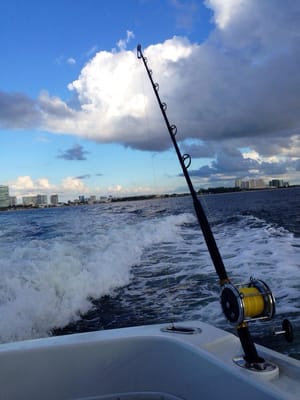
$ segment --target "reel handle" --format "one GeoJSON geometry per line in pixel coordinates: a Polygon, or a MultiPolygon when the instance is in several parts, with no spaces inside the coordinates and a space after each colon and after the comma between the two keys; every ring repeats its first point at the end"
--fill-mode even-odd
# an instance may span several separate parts
{"type": "Polygon", "coordinates": [[[282,323],[282,330],[280,331],[275,331],[274,330],[273,335],[277,336],[278,335],[284,335],[286,341],[290,343],[293,342],[294,338],[294,336],[293,327],[291,323],[288,319],[284,319],[282,323]]]}

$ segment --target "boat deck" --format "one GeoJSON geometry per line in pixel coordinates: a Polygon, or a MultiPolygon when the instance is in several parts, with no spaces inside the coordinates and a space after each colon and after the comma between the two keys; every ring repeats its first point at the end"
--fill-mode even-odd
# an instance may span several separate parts
{"type": "Polygon", "coordinates": [[[258,346],[259,353],[265,358],[279,367],[275,373],[262,373],[249,371],[233,362],[233,358],[242,355],[239,339],[229,333],[200,322],[189,322],[178,325],[185,329],[167,330],[168,324],[118,329],[48,338],[0,345],[0,399],[53,399],[150,400],[192,400],[226,398],[261,399],[296,399],[300,391],[300,362],[270,350],[258,346]]]}

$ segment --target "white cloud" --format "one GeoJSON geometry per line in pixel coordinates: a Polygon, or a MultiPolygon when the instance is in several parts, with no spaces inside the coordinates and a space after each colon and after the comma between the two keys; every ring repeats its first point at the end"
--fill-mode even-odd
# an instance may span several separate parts
{"type": "Polygon", "coordinates": [[[39,191],[40,190],[52,190],[54,187],[49,181],[47,178],[40,178],[36,180],[36,185],[39,191]]]}
{"type": "Polygon", "coordinates": [[[68,193],[70,194],[75,193],[88,194],[90,190],[88,186],[80,179],[79,179],[72,177],[67,177],[65,178],[64,178],[59,186],[59,191],[61,191],[67,194],[68,193]]]}
{"type": "MultiPolygon", "coordinates": [[[[116,141],[140,148],[166,148],[169,144],[168,137],[161,137],[161,118],[152,92],[141,64],[137,59],[135,51],[124,51],[118,52],[110,52],[104,51],[98,52],[95,56],[82,70],[79,78],[68,85],[69,90],[74,92],[78,99],[80,106],[79,110],[72,110],[67,104],[57,97],[51,97],[44,91],[40,97],[40,103],[44,117],[44,129],[54,132],[74,134],[101,142],[109,142],[116,141]],[[151,124],[145,124],[146,119],[151,120],[151,124]]],[[[173,93],[173,88],[170,84],[170,78],[176,84],[180,79],[180,61],[188,60],[195,46],[190,44],[187,39],[179,38],[173,38],[161,44],[153,45],[144,51],[153,62],[153,67],[157,72],[157,77],[161,76],[160,82],[166,94],[173,93]]]]}
{"type": "MultiPolygon", "coordinates": [[[[279,151],[292,154],[295,142],[299,143],[300,119],[299,115],[300,79],[298,68],[300,60],[300,26],[296,17],[300,11],[300,3],[291,1],[282,2],[266,2],[259,0],[206,0],[206,4],[213,10],[216,26],[207,40],[202,43],[191,43],[187,38],[175,37],[144,49],[155,80],[159,82],[161,99],[168,103],[168,114],[172,123],[177,123],[179,130],[178,139],[190,138],[214,141],[240,139],[240,147],[249,147],[255,152],[279,151]]],[[[125,38],[118,42],[121,51],[99,51],[83,68],[78,78],[67,86],[77,100],[75,109],[64,100],[42,91],[36,105],[29,99],[23,99],[23,110],[26,106],[26,118],[39,124],[42,118],[42,127],[45,131],[76,135],[100,142],[119,142],[139,149],[162,150],[171,144],[165,132],[158,107],[141,61],[137,60],[135,52],[125,49],[134,34],[128,30],[125,38]]],[[[25,118],[15,119],[16,102],[9,101],[9,96],[4,94],[0,98],[1,108],[6,110],[4,125],[20,127],[25,118]]]]}
{"type": "Polygon", "coordinates": [[[51,184],[47,178],[39,178],[34,180],[29,176],[19,176],[14,182],[10,182],[9,186],[11,191],[14,195],[19,197],[27,195],[34,195],[54,190],[56,185],[51,184]]]}
{"type": "MultiPolygon", "coordinates": [[[[290,0],[279,2],[255,0],[206,0],[205,4],[212,9],[215,28],[203,43],[191,43],[187,38],[177,37],[144,48],[155,81],[159,82],[161,99],[167,103],[170,122],[178,124],[178,140],[193,139],[210,144],[201,146],[202,151],[218,154],[222,148],[232,146],[236,149],[247,148],[258,155],[252,160],[281,160],[283,155],[286,161],[299,158],[300,106],[300,77],[298,69],[300,62],[300,26],[299,21],[300,3],[290,0]]],[[[118,42],[119,51],[100,51],[85,65],[77,79],[67,86],[78,102],[73,109],[68,102],[43,92],[36,107],[24,100],[29,119],[32,112],[41,111],[44,131],[76,135],[102,143],[115,142],[143,150],[163,150],[171,145],[149,81],[141,61],[137,60],[135,51],[126,50],[134,34],[127,30],[126,37],[118,42]]],[[[7,106],[8,96],[0,96],[7,106]]],[[[229,163],[233,155],[229,154],[225,161],[229,163]]],[[[6,114],[12,120],[15,113],[6,114]]],[[[32,121],[40,121],[37,115],[32,121]]]]}
{"type": "Polygon", "coordinates": [[[9,186],[11,186],[13,190],[21,190],[19,189],[31,190],[34,188],[34,184],[32,179],[28,176],[20,176],[22,177],[18,177],[16,181],[9,186]]]}
{"type": "MultiPolygon", "coordinates": [[[[144,49],[155,80],[159,82],[161,99],[168,103],[168,114],[172,123],[177,123],[179,130],[178,139],[190,138],[214,141],[240,139],[240,147],[249,147],[258,153],[269,151],[267,144],[272,136],[272,148],[277,151],[292,152],[292,144],[299,135],[300,123],[299,112],[300,80],[297,68],[300,59],[299,48],[300,26],[295,22],[294,13],[300,10],[300,6],[292,2],[279,6],[269,2],[237,0],[207,0],[206,4],[214,11],[216,28],[205,42],[200,44],[192,43],[185,38],[175,37],[144,49]]],[[[124,50],[133,35],[131,31],[127,31],[127,38],[119,41],[120,51],[100,51],[83,68],[78,78],[67,86],[78,100],[79,109],[72,109],[63,100],[43,94],[40,100],[44,118],[44,128],[54,132],[74,134],[100,142],[118,142],[140,149],[164,149],[171,144],[164,129],[156,102],[142,63],[136,59],[135,51],[124,50]]]]}
{"type": "Polygon", "coordinates": [[[254,160],[259,161],[260,159],[260,158],[259,154],[255,151],[248,151],[246,152],[242,152],[242,155],[244,159],[250,158],[254,160]]]}
{"type": "Polygon", "coordinates": [[[60,193],[65,201],[71,199],[78,198],[78,195],[83,194],[90,194],[91,190],[82,180],[77,178],[71,177],[67,177],[63,179],[60,183],[56,184],[51,183],[48,178],[40,177],[42,178],[33,179],[29,176],[19,176],[15,181],[9,182],[10,194],[19,198],[20,199],[24,196],[33,196],[39,194],[43,194],[50,195],[56,193],[60,193]]]}
{"type": "Polygon", "coordinates": [[[109,192],[117,194],[115,193],[118,193],[119,194],[124,191],[124,188],[122,187],[123,186],[118,184],[114,186],[110,186],[108,189],[109,192]]]}
{"type": "Polygon", "coordinates": [[[76,60],[72,57],[71,57],[67,59],[67,63],[71,65],[72,65],[76,64],[76,60]]]}
{"type": "Polygon", "coordinates": [[[238,17],[238,14],[241,13],[248,0],[205,0],[205,4],[214,11],[214,20],[217,26],[221,29],[226,28],[234,17],[238,17]]]}
{"type": "MultiPolygon", "coordinates": [[[[168,112],[171,122],[177,123],[181,140],[189,137],[205,140],[224,140],[230,138],[241,138],[240,147],[247,146],[259,153],[267,148],[268,139],[264,142],[261,137],[273,136],[273,145],[284,136],[286,149],[293,137],[298,137],[297,130],[300,126],[299,113],[300,81],[296,68],[295,58],[298,54],[295,48],[291,51],[286,51],[285,58],[281,57],[282,48],[266,40],[263,41],[264,59],[261,54],[262,50],[256,47],[256,33],[253,38],[248,32],[248,27],[235,26],[237,42],[246,30],[244,46],[236,53],[236,40],[232,37],[228,39],[227,33],[234,30],[228,21],[224,34],[217,30],[204,44],[192,44],[187,39],[176,37],[144,49],[155,80],[159,81],[161,98],[168,103],[168,112]]],[[[76,94],[80,106],[78,110],[73,110],[62,100],[43,93],[40,99],[45,118],[45,128],[55,132],[74,134],[100,142],[119,142],[141,149],[163,149],[169,146],[170,142],[161,121],[161,116],[145,72],[134,51],[123,51],[117,52],[99,51],[82,70],[78,79],[69,84],[68,88],[76,94]]],[[[272,23],[268,21],[267,35],[260,24],[264,38],[271,34],[272,23]]],[[[248,16],[249,27],[257,16],[248,16]]],[[[283,151],[282,142],[275,151],[283,151]]],[[[279,17],[279,22],[287,19],[279,17]]]]}
{"type": "Polygon", "coordinates": [[[122,51],[126,50],[127,46],[131,39],[133,39],[135,37],[133,32],[128,30],[126,32],[126,38],[124,39],[120,39],[117,44],[118,48],[122,51]]]}
{"type": "Polygon", "coordinates": [[[23,196],[34,196],[38,194],[41,194],[49,196],[53,194],[59,194],[59,201],[65,201],[77,199],[80,195],[91,196],[89,195],[104,196],[110,195],[123,197],[122,196],[146,194],[153,193],[153,188],[144,186],[126,187],[120,184],[111,185],[107,187],[91,187],[85,183],[82,177],[73,177],[69,176],[64,178],[59,182],[55,184],[51,183],[48,178],[41,178],[33,179],[29,176],[20,176],[14,181],[9,182],[10,194],[12,196],[16,196],[21,203],[23,196]]]}

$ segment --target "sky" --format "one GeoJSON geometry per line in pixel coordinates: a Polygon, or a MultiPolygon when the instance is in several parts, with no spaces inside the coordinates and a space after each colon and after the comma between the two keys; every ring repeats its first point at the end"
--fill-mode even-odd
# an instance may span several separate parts
{"type": "Polygon", "coordinates": [[[82,196],[120,196],[187,192],[187,187],[143,64],[136,56],[136,46],[140,44],[152,70],[154,81],[159,83],[159,95],[168,106],[167,113],[171,124],[177,125],[177,139],[182,153],[189,153],[193,160],[189,169],[195,189],[220,186],[234,186],[235,179],[282,179],[294,184],[300,184],[300,2],[291,0],[127,0],[0,0],[0,185],[9,185],[10,195],[19,197],[38,194],[57,194],[64,201],[82,196]]]}

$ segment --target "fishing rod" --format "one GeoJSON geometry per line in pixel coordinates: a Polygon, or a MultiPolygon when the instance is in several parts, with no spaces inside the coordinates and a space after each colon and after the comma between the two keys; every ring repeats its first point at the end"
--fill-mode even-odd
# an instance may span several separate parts
{"type": "MultiPolygon", "coordinates": [[[[246,285],[239,287],[234,286],[230,281],[216,242],[206,215],[192,183],[188,170],[191,163],[191,157],[187,154],[181,154],[176,138],[177,129],[176,125],[170,123],[166,113],[167,107],[166,103],[162,102],[159,95],[159,84],[154,82],[152,75],[152,70],[148,68],[147,60],[142,51],[140,43],[137,47],[137,58],[142,60],[164,119],[172,142],[174,147],[193,201],[194,209],[216,272],[219,278],[221,289],[220,300],[223,311],[226,317],[230,323],[236,326],[237,331],[244,353],[244,366],[240,360],[236,362],[241,366],[255,370],[263,370],[270,367],[270,364],[267,365],[264,359],[258,355],[256,348],[248,328],[248,322],[254,320],[269,320],[275,315],[275,300],[271,291],[267,285],[263,281],[251,278],[246,285]]],[[[288,341],[292,338],[292,328],[289,323],[285,322],[285,330],[280,332],[285,334],[288,341]]]]}
{"type": "Polygon", "coordinates": [[[161,101],[158,91],[159,87],[158,83],[154,83],[152,76],[152,71],[148,68],[147,61],[142,52],[141,45],[138,45],[137,52],[137,58],[142,59],[155,94],[173,144],[180,164],[186,181],[193,200],[196,215],[204,236],[212,260],[216,271],[221,283],[222,284],[229,281],[224,264],[215,240],[205,213],[194,188],[188,172],[188,168],[191,163],[191,157],[187,154],[181,155],[181,153],[175,137],[177,132],[177,128],[176,125],[171,125],[166,114],[167,105],[161,101]]]}

